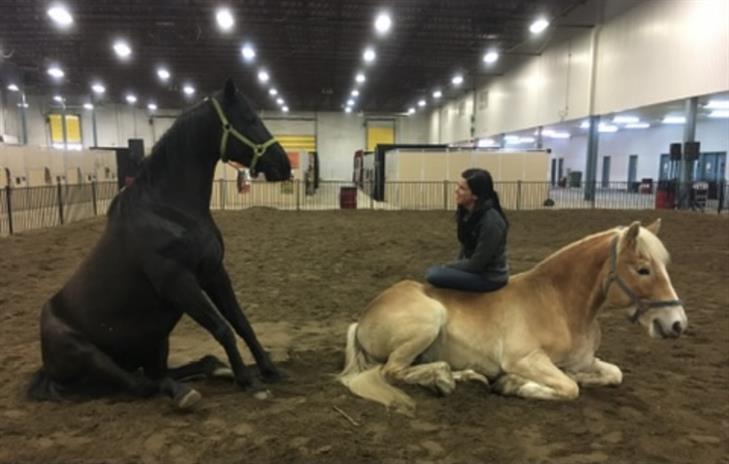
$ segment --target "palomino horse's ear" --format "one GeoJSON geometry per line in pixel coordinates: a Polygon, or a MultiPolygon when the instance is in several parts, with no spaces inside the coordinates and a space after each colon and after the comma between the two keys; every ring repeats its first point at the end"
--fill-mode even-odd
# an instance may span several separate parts
{"type": "Polygon", "coordinates": [[[661,224],[661,219],[659,218],[652,223],[644,227],[647,229],[657,236],[659,232],[661,224]]]}
{"type": "Polygon", "coordinates": [[[236,92],[236,88],[234,83],[232,79],[228,78],[225,83],[223,95],[224,95],[224,99],[229,101],[234,99],[236,92]]]}
{"type": "Polygon", "coordinates": [[[640,221],[634,221],[629,227],[625,233],[624,238],[624,246],[627,248],[635,248],[637,241],[637,237],[639,233],[641,225],[640,221]]]}

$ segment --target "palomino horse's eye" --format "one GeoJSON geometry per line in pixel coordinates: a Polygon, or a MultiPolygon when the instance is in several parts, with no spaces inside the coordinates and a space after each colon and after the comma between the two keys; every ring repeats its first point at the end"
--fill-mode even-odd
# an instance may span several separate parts
{"type": "Polygon", "coordinates": [[[637,272],[641,275],[649,275],[650,273],[650,269],[648,268],[639,268],[637,272]]]}

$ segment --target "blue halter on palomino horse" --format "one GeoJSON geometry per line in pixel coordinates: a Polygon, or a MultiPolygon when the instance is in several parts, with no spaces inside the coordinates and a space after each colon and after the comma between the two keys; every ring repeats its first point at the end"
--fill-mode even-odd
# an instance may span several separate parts
{"type": "Polygon", "coordinates": [[[30,382],[29,395],[37,400],[54,399],[81,393],[94,394],[111,390],[122,390],[143,398],[162,393],[171,397],[178,408],[188,408],[200,398],[199,393],[179,380],[200,376],[210,376],[228,368],[212,355],[177,368],[168,368],[169,335],[184,313],[209,332],[224,347],[237,385],[261,395],[266,393],[261,383],[245,366],[236,345],[236,338],[230,327],[247,342],[264,381],[276,381],[280,375],[257,339],[249,322],[240,309],[223,262],[223,240],[209,210],[214,172],[218,160],[235,162],[265,174],[267,181],[289,180],[291,171],[287,154],[273,138],[246,100],[229,79],[223,91],[183,113],[155,146],[151,155],[143,162],[137,179],[117,195],[109,209],[107,226],[97,244],[63,288],[44,305],[41,314],[41,342],[43,365],[30,382]]]}

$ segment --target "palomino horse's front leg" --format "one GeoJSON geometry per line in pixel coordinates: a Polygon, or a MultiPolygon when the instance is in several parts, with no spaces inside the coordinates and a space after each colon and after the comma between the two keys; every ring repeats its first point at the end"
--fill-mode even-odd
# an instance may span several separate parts
{"type": "Polygon", "coordinates": [[[542,350],[537,350],[524,357],[512,361],[506,360],[503,366],[504,374],[494,383],[494,389],[506,395],[514,395],[528,398],[562,400],[578,398],[579,392],[578,384],[552,363],[551,359],[542,350]]]}
{"type": "Polygon", "coordinates": [[[586,370],[575,372],[569,372],[570,377],[583,386],[616,386],[622,383],[622,373],[618,366],[603,361],[595,357],[592,363],[586,370]]]}

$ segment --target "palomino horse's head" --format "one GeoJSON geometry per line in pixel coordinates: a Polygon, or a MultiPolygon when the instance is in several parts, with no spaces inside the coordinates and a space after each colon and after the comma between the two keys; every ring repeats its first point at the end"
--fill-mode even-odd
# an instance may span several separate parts
{"type": "Polygon", "coordinates": [[[641,227],[640,222],[634,222],[627,228],[620,231],[611,244],[608,273],[604,285],[605,296],[609,304],[620,307],[626,307],[631,320],[646,327],[651,337],[679,337],[685,330],[688,324],[682,301],[678,299],[667,271],[669,259],[668,253],[657,235],[660,228],[660,219],[646,227],[641,227]]]}
{"type": "Polygon", "coordinates": [[[220,146],[220,157],[223,162],[232,161],[249,168],[254,177],[262,171],[268,181],[288,180],[291,175],[291,168],[287,153],[283,149],[270,133],[245,97],[238,91],[232,81],[228,79],[222,92],[209,99],[222,127],[220,146]]]}

